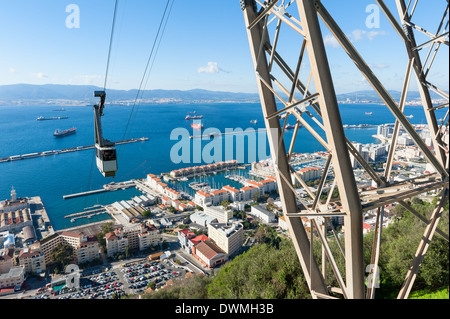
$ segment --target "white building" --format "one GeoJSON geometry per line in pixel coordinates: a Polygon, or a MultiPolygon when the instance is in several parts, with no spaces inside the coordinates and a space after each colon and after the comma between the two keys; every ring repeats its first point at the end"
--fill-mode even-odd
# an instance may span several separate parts
{"type": "Polygon", "coordinates": [[[228,186],[223,186],[225,187],[221,188],[229,193],[229,200],[232,202],[242,201],[243,200],[243,196],[242,192],[237,189],[227,185],[228,186]]]}
{"type": "Polygon", "coordinates": [[[268,210],[262,206],[260,205],[251,205],[251,210],[249,214],[259,219],[260,220],[264,223],[273,223],[276,221],[276,217],[274,213],[268,210]]]}
{"type": "Polygon", "coordinates": [[[214,222],[218,222],[216,217],[212,216],[200,211],[197,211],[189,216],[190,220],[194,223],[205,227],[209,224],[214,222]]]}
{"type": "Polygon", "coordinates": [[[106,234],[105,236],[106,240],[107,256],[111,257],[118,253],[125,253],[126,249],[135,250],[144,250],[159,243],[160,239],[159,233],[155,227],[151,225],[138,224],[130,227],[117,228],[112,232],[106,234]]]}
{"type": "Polygon", "coordinates": [[[208,225],[208,237],[215,242],[216,245],[225,252],[229,256],[239,252],[243,244],[243,225],[240,223],[212,223],[208,225]]]}
{"type": "Polygon", "coordinates": [[[212,205],[213,196],[210,194],[203,191],[197,191],[195,195],[194,200],[195,204],[200,205],[198,206],[204,207],[212,205]]]}
{"type": "Polygon", "coordinates": [[[280,228],[284,230],[288,230],[288,226],[286,220],[284,216],[280,216],[278,219],[278,225],[280,228]]]}
{"type": "Polygon", "coordinates": [[[208,215],[213,218],[216,218],[220,223],[224,223],[228,222],[229,219],[233,217],[233,213],[231,210],[227,210],[220,206],[209,206],[204,208],[204,213],[208,215]]]}
{"type": "Polygon", "coordinates": [[[12,267],[7,273],[1,274],[0,275],[0,289],[3,288],[8,288],[12,287],[21,286],[24,281],[24,279],[25,273],[24,268],[20,267],[12,267]]]}

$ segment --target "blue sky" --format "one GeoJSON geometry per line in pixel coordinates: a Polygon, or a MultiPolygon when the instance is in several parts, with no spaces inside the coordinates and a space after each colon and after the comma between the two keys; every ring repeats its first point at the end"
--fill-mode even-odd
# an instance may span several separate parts
{"type": "MultiPolygon", "coordinates": [[[[43,84],[90,84],[103,86],[114,5],[114,0],[18,0],[14,1],[0,0],[0,85],[20,83],[43,84]],[[77,5],[80,11],[80,28],[68,28],[65,21],[69,14],[65,8],[71,4],[77,5]]],[[[149,79],[146,83],[145,89],[176,89],[185,90],[199,88],[213,90],[237,92],[256,92],[257,90],[243,17],[238,0],[215,1],[199,0],[175,0],[149,79]]],[[[115,33],[107,89],[131,89],[139,87],[150,51],[166,4],[166,0],[119,0],[115,33]]],[[[358,0],[324,1],[324,4],[387,89],[401,90],[407,62],[404,47],[391,26],[381,13],[379,28],[368,28],[366,22],[367,15],[366,8],[375,1],[358,0]]],[[[343,93],[370,88],[343,50],[337,46],[330,32],[321,25],[337,93],[343,93]]],[[[437,7],[441,13],[447,2],[438,0],[420,1],[415,16],[418,24],[434,33],[438,22],[431,23],[430,10],[437,7]]],[[[448,46],[441,49],[435,63],[439,68],[430,70],[431,82],[448,91],[448,46]]],[[[288,59],[295,61],[301,38],[291,32],[287,32],[280,41],[280,50],[284,49],[288,59]]],[[[397,19],[394,1],[386,1],[397,19]]],[[[411,83],[411,90],[416,87],[414,79],[411,83]]],[[[419,43],[427,38],[418,38],[419,43]]]]}

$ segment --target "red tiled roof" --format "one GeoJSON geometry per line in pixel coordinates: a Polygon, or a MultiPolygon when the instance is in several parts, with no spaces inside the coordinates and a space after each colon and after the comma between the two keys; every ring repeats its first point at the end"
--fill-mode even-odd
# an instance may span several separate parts
{"type": "Polygon", "coordinates": [[[209,238],[205,235],[201,235],[197,236],[193,238],[189,239],[194,245],[195,245],[201,242],[209,240],[209,238]]]}
{"type": "Polygon", "coordinates": [[[212,191],[211,194],[217,195],[216,194],[226,193],[226,190],[221,189],[221,190],[212,191]]]}
{"type": "Polygon", "coordinates": [[[198,244],[195,246],[196,250],[197,251],[201,253],[209,260],[220,254],[226,254],[226,253],[210,240],[208,241],[203,241],[198,244]]]}
{"type": "Polygon", "coordinates": [[[228,191],[234,192],[238,192],[240,191],[232,187],[227,185],[228,186],[225,186],[222,188],[228,191]]]}

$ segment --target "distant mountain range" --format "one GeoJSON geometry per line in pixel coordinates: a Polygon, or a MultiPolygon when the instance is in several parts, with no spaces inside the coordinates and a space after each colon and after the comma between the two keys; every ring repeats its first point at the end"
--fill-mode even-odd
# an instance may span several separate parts
{"type": "MultiPolygon", "coordinates": [[[[51,84],[43,85],[16,84],[0,86],[0,105],[33,104],[39,103],[52,104],[62,104],[85,105],[94,103],[98,103],[98,98],[94,98],[94,91],[104,89],[96,86],[84,85],[57,85],[51,84]]],[[[139,99],[144,103],[186,103],[215,102],[259,102],[259,95],[250,93],[237,93],[205,90],[201,89],[185,90],[144,90],[139,93],[139,99]]],[[[136,99],[139,90],[122,90],[106,89],[107,103],[133,103],[136,99]]]]}
{"type": "MultiPolygon", "coordinates": [[[[87,85],[58,85],[52,84],[42,85],[20,84],[4,85],[0,86],[0,105],[31,105],[41,104],[66,106],[75,105],[91,105],[94,103],[98,103],[98,99],[93,96],[95,90],[103,90],[100,87],[87,85]]],[[[142,91],[139,95],[140,103],[207,103],[234,102],[238,103],[251,102],[255,103],[259,102],[259,95],[256,93],[240,93],[216,91],[212,91],[201,89],[195,89],[193,90],[148,90],[142,91]]],[[[374,103],[382,101],[374,91],[360,91],[337,95],[338,101],[343,102],[348,100],[352,102],[359,101],[359,102],[374,103]]],[[[138,90],[119,90],[107,89],[107,102],[112,103],[129,104],[135,101],[138,90]]],[[[408,101],[415,101],[420,99],[419,92],[408,92],[408,101]]],[[[388,91],[395,101],[399,101],[401,92],[397,91],[388,91]]],[[[432,91],[432,98],[441,98],[432,91]]]]}

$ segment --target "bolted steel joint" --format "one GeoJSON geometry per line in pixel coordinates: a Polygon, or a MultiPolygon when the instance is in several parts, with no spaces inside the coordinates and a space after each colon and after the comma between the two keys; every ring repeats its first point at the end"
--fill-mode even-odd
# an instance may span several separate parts
{"type": "Polygon", "coordinates": [[[252,6],[254,11],[257,12],[257,8],[256,1],[254,0],[240,0],[241,10],[244,11],[247,6],[252,6]]]}

